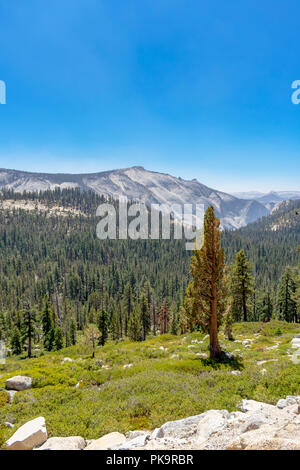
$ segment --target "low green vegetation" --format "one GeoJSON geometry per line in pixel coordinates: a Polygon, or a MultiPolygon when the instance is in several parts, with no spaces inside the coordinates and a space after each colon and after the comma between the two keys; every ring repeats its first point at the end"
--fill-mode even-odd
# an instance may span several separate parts
{"type": "Polygon", "coordinates": [[[15,429],[27,421],[41,415],[45,417],[49,436],[80,435],[87,439],[97,438],[106,433],[114,431],[124,432],[135,429],[153,429],[167,421],[198,414],[208,409],[237,409],[243,397],[273,403],[289,394],[300,394],[300,366],[291,361],[291,339],[300,332],[300,325],[273,320],[267,323],[235,323],[232,329],[234,341],[227,340],[227,336],[220,332],[219,339],[222,349],[235,356],[226,362],[209,361],[209,342],[203,333],[195,332],[179,336],[168,334],[150,338],[143,342],[119,341],[110,341],[103,346],[96,346],[95,358],[91,358],[92,347],[81,335],[76,345],[54,352],[34,352],[35,357],[28,359],[25,354],[8,358],[5,365],[0,366],[0,388],[4,388],[6,379],[15,375],[27,375],[33,377],[33,388],[16,394],[12,404],[7,403],[6,392],[0,392],[0,438],[2,443],[12,434],[12,430],[3,426],[5,421],[14,422],[15,429]],[[73,361],[63,362],[64,357],[69,357],[73,361]],[[249,344],[242,344],[247,339],[249,344]]]}

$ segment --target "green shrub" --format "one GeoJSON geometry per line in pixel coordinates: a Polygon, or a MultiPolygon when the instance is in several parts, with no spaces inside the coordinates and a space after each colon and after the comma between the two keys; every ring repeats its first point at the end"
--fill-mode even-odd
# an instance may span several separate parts
{"type": "Polygon", "coordinates": [[[0,391],[0,408],[4,406],[6,406],[9,401],[9,395],[8,393],[4,391],[0,391]]]}

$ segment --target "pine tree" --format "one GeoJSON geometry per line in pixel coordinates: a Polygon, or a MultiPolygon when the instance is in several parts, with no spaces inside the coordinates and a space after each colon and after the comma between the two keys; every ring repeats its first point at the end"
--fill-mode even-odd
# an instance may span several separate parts
{"type": "Polygon", "coordinates": [[[295,293],[292,298],[296,304],[297,312],[297,318],[299,318],[300,312],[300,275],[298,275],[297,280],[297,287],[295,293]]]}
{"type": "Polygon", "coordinates": [[[32,343],[35,331],[35,326],[36,320],[35,315],[33,310],[30,306],[29,303],[25,303],[25,305],[23,313],[23,330],[22,328],[23,334],[23,341],[27,339],[28,341],[28,347],[27,354],[28,352],[28,357],[31,358],[32,354],[32,343]]]}
{"type": "Polygon", "coordinates": [[[298,322],[297,308],[297,304],[295,300],[296,289],[296,285],[295,274],[290,268],[286,268],[282,276],[277,290],[276,309],[276,315],[278,319],[287,321],[288,322],[298,322]]]}
{"type": "Polygon", "coordinates": [[[125,287],[124,294],[125,317],[125,336],[129,335],[128,334],[128,324],[133,307],[133,302],[131,286],[128,282],[125,287]]]}
{"type": "Polygon", "coordinates": [[[51,351],[54,349],[55,333],[55,328],[54,323],[51,327],[50,331],[48,332],[45,340],[44,343],[45,346],[44,346],[47,351],[51,351]]]}
{"type": "Polygon", "coordinates": [[[104,346],[107,340],[108,336],[108,326],[109,322],[108,317],[108,313],[104,310],[102,309],[98,317],[98,327],[100,335],[99,340],[99,344],[102,346],[104,346]]]}
{"type": "Polygon", "coordinates": [[[237,253],[234,265],[231,268],[231,278],[230,280],[231,294],[233,298],[233,305],[232,307],[234,320],[239,322],[242,318],[245,323],[248,319],[248,302],[250,297],[253,293],[254,278],[252,275],[252,268],[250,264],[247,259],[243,250],[242,250],[237,253]]]}
{"type": "Polygon", "coordinates": [[[188,297],[187,290],[186,292],[186,299],[180,307],[179,327],[181,336],[182,335],[185,334],[189,329],[189,320],[191,319],[191,315],[189,315],[189,312],[187,307],[188,297]]]}
{"type": "Polygon", "coordinates": [[[53,347],[54,336],[53,315],[51,309],[50,310],[48,299],[47,300],[46,298],[44,307],[41,314],[42,323],[43,337],[44,347],[47,351],[51,351],[53,347]]]}
{"type": "Polygon", "coordinates": [[[76,343],[76,323],[74,319],[71,320],[70,329],[70,341],[72,345],[75,345],[76,343]]]}
{"type": "Polygon", "coordinates": [[[142,293],[140,300],[140,317],[142,328],[142,340],[145,341],[146,337],[150,330],[151,326],[150,311],[148,305],[148,301],[145,293],[142,293]]]}
{"type": "Polygon", "coordinates": [[[170,317],[169,312],[169,308],[168,304],[166,300],[164,300],[161,306],[160,312],[160,316],[159,321],[160,319],[160,334],[165,334],[168,332],[169,326],[170,317]]]}
{"type": "Polygon", "coordinates": [[[267,322],[271,320],[273,313],[273,304],[271,292],[269,290],[267,291],[260,292],[258,297],[256,311],[257,309],[257,316],[256,321],[260,321],[267,322]]]}
{"type": "Polygon", "coordinates": [[[135,308],[130,317],[128,327],[128,334],[129,338],[133,341],[141,341],[142,339],[142,325],[140,317],[141,317],[140,312],[138,308],[135,308]]]}
{"type": "Polygon", "coordinates": [[[18,355],[21,354],[22,350],[22,340],[21,333],[18,327],[16,326],[14,326],[12,331],[11,340],[11,346],[12,352],[14,355],[18,355]]]}
{"type": "Polygon", "coordinates": [[[225,256],[224,251],[220,245],[220,240],[221,236],[219,227],[220,223],[219,219],[215,217],[214,209],[211,205],[205,213],[204,222],[204,242],[202,247],[195,250],[191,263],[191,273],[193,278],[189,285],[186,293],[187,297],[185,304],[185,313],[191,317],[191,323],[200,325],[204,331],[208,331],[210,338],[210,355],[211,359],[220,358],[222,354],[218,339],[218,330],[226,307],[227,289],[227,279],[225,275],[225,256]]]}
{"type": "MultiPolygon", "coordinates": [[[[294,294],[292,298],[295,303],[296,303],[297,313],[297,319],[299,318],[300,312],[300,274],[298,271],[298,274],[296,278],[296,289],[294,294]]],[[[300,245],[298,248],[298,252],[300,255],[300,245]]],[[[300,265],[299,268],[300,270],[300,265]]]]}
{"type": "Polygon", "coordinates": [[[118,315],[115,311],[112,315],[110,325],[110,332],[112,340],[116,341],[117,340],[120,338],[120,324],[118,315]]]}
{"type": "Polygon", "coordinates": [[[152,290],[151,285],[149,281],[150,280],[146,280],[144,284],[144,288],[143,288],[147,301],[148,306],[148,310],[150,311],[152,302],[152,290]]]}
{"type": "Polygon", "coordinates": [[[153,296],[152,298],[150,312],[151,318],[151,322],[153,331],[153,335],[156,336],[157,330],[157,317],[156,306],[153,296]]]}
{"type": "Polygon", "coordinates": [[[171,307],[170,314],[170,333],[174,335],[177,335],[178,333],[179,322],[177,308],[175,304],[174,303],[171,307]]]}
{"type": "Polygon", "coordinates": [[[57,351],[63,348],[63,334],[62,330],[58,325],[54,330],[54,342],[53,347],[54,345],[54,350],[57,351]]]}
{"type": "Polygon", "coordinates": [[[3,312],[0,312],[0,341],[2,341],[6,339],[7,330],[6,321],[6,320],[5,316],[3,312]]]}

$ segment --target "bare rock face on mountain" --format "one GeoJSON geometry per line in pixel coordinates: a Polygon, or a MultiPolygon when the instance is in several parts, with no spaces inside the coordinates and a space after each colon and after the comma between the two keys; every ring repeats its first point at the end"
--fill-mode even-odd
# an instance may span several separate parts
{"type": "MultiPolygon", "coordinates": [[[[18,192],[51,190],[57,188],[79,188],[83,190],[92,190],[98,194],[115,198],[126,197],[130,200],[135,200],[149,205],[154,204],[165,204],[169,206],[173,204],[192,204],[204,205],[204,210],[210,205],[215,206],[216,214],[221,220],[222,227],[230,229],[242,227],[269,213],[265,205],[257,201],[241,199],[217,190],[212,189],[202,184],[195,179],[189,181],[169,175],[145,170],[143,167],[133,167],[131,168],[115,170],[92,174],[73,175],[69,174],[52,174],[32,173],[13,170],[0,169],[0,188],[12,189],[18,192]]],[[[180,216],[175,214],[175,218],[180,216]]]]}

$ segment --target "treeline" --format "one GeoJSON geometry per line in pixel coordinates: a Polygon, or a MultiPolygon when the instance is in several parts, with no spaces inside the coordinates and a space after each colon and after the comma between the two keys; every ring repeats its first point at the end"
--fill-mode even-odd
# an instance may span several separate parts
{"type": "Polygon", "coordinates": [[[262,290],[276,287],[286,267],[291,266],[296,267],[298,263],[297,246],[298,248],[300,237],[300,200],[288,201],[280,204],[279,208],[268,215],[238,230],[232,231],[224,231],[222,234],[222,245],[225,250],[227,262],[231,264],[234,262],[236,253],[243,249],[247,257],[252,265],[256,280],[256,286],[262,290]]]}
{"type": "Polygon", "coordinates": [[[75,330],[83,330],[90,324],[100,325],[101,337],[116,339],[128,336],[134,339],[143,339],[151,331],[168,331],[171,324],[174,331],[181,302],[187,285],[188,273],[187,253],[181,240],[136,240],[99,240],[96,236],[96,227],[99,220],[95,215],[97,206],[105,200],[92,192],[59,189],[38,194],[18,194],[6,190],[2,195],[2,200],[26,201],[31,204],[41,203],[50,208],[59,207],[81,210],[79,215],[67,212],[64,216],[36,208],[0,210],[0,339],[10,342],[13,352],[17,353],[22,349],[28,349],[29,336],[33,343],[43,342],[45,349],[54,350],[73,343],[75,330]],[[44,311],[46,304],[52,326],[48,329],[42,328],[44,311]],[[25,324],[29,309],[31,317],[30,335],[25,324]]]}
{"type": "Polygon", "coordinates": [[[209,334],[210,348],[210,358],[214,360],[231,359],[231,355],[221,350],[218,338],[218,332],[222,323],[224,323],[224,330],[229,340],[233,340],[232,327],[233,322],[255,320],[269,321],[273,315],[282,320],[290,322],[298,322],[300,317],[300,275],[289,269],[285,270],[278,286],[275,298],[275,312],[269,291],[265,292],[263,301],[258,308],[254,286],[255,280],[252,273],[253,269],[242,250],[237,253],[234,264],[229,267],[226,263],[225,251],[221,244],[220,220],[215,216],[214,209],[211,205],[205,213],[204,222],[204,238],[203,245],[195,250],[191,260],[191,279],[188,285],[181,310],[180,322],[181,332],[192,331],[199,328],[209,334]],[[252,298],[252,306],[249,305],[252,298]]]}
{"type": "MultiPolygon", "coordinates": [[[[76,189],[56,190],[37,194],[33,193],[21,194],[6,190],[0,195],[2,201],[25,201],[35,206],[29,210],[17,209],[0,211],[0,338],[11,344],[12,351],[17,354],[24,349],[31,355],[32,344],[42,343],[45,350],[56,350],[76,342],[77,331],[86,331],[89,325],[95,325],[94,332],[89,331],[92,341],[103,345],[108,338],[115,340],[126,337],[136,340],[143,340],[150,334],[171,332],[175,334],[180,331],[179,316],[186,289],[191,277],[189,270],[191,252],[185,251],[185,240],[99,240],[96,236],[96,226],[99,220],[95,215],[97,206],[106,200],[90,191],[84,192],[76,189]],[[76,209],[79,213],[66,212],[63,216],[49,211],[54,207],[76,209]],[[45,205],[49,210],[39,210],[37,203],[45,205]]],[[[264,320],[273,316],[291,321],[298,321],[299,306],[295,308],[299,282],[295,268],[284,269],[287,265],[296,266],[296,232],[290,237],[268,232],[256,246],[255,235],[250,226],[238,231],[222,233],[222,244],[225,248],[227,263],[233,264],[230,272],[234,302],[232,310],[235,322],[245,318],[245,304],[247,320],[264,320]],[[246,273],[245,292],[242,297],[233,288],[239,284],[241,265],[246,273]],[[246,253],[239,253],[234,263],[234,257],[243,247],[246,253]],[[259,249],[255,264],[251,259],[259,249]],[[297,317],[291,312],[296,308],[297,317]],[[246,256],[250,258],[252,265],[247,261],[246,256]]]]}

